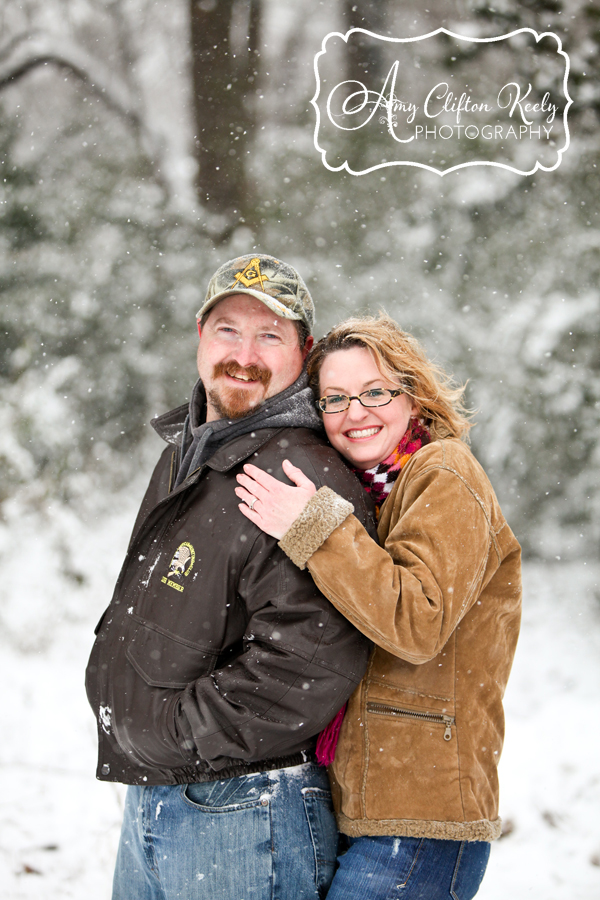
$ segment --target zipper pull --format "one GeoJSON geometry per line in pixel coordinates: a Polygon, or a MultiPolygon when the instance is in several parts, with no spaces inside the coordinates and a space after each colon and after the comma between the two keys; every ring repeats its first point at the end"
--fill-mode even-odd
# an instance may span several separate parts
{"type": "Polygon", "coordinates": [[[445,726],[444,739],[446,741],[450,741],[452,737],[451,727],[452,723],[452,719],[448,717],[444,717],[445,726]]]}

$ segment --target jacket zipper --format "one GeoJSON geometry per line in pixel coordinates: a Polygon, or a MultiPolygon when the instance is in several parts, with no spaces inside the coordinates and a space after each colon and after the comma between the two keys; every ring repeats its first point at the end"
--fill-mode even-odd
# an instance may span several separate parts
{"type": "Polygon", "coordinates": [[[170,495],[172,488],[175,478],[175,470],[177,450],[174,450],[171,456],[169,476],[168,491],[166,492],[170,495]]]}
{"type": "Polygon", "coordinates": [[[422,712],[394,707],[379,703],[371,702],[367,702],[367,712],[395,717],[407,718],[431,722],[445,726],[444,736],[444,740],[449,741],[452,737],[452,727],[455,723],[455,718],[440,713],[422,712]]]}

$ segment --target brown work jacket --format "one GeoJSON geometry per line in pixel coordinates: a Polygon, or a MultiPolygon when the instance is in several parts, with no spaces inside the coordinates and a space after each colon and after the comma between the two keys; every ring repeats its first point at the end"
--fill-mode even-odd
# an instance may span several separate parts
{"type": "Polygon", "coordinates": [[[381,511],[378,547],[350,511],[350,505],[327,489],[320,489],[279,544],[300,567],[307,566],[317,585],[339,611],[376,644],[365,677],[349,701],[331,774],[340,831],[350,835],[401,835],[445,839],[489,841],[499,836],[497,767],[503,743],[504,725],[502,699],[513,659],[519,629],[521,596],[520,547],[504,518],[488,478],[465,444],[452,439],[433,442],[417,452],[403,469],[381,511]]]}

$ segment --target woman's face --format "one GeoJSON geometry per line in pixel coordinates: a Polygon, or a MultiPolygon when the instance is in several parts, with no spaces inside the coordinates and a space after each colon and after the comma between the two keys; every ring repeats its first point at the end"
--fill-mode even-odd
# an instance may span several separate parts
{"type": "MultiPolygon", "coordinates": [[[[326,433],[332,445],[358,469],[369,469],[388,457],[396,447],[407,430],[410,418],[419,412],[408,395],[400,394],[383,407],[365,408],[356,400],[351,401],[349,408],[343,412],[323,415],[326,433]]],[[[367,390],[378,387],[394,389],[399,386],[382,377],[369,350],[363,347],[353,347],[333,352],[326,356],[320,369],[320,396],[339,394],[356,396],[367,390]]]]}

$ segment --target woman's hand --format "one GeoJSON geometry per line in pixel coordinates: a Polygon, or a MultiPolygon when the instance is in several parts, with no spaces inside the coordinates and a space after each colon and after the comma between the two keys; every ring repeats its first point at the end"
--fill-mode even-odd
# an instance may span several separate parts
{"type": "Polygon", "coordinates": [[[243,502],[239,504],[239,509],[244,515],[265,532],[279,540],[286,533],[305,507],[308,501],[316,491],[316,486],[305,476],[303,472],[288,460],[283,460],[282,467],[286,475],[296,486],[286,485],[252,464],[243,465],[244,473],[237,476],[237,480],[240,486],[235,488],[235,493],[243,502]]]}

